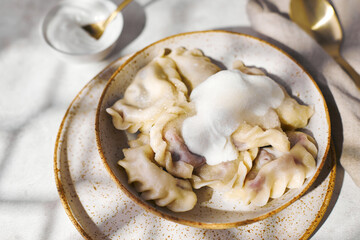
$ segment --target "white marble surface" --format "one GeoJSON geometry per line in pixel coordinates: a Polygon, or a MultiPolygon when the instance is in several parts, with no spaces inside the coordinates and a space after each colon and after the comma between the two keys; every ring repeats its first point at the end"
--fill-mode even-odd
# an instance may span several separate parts
{"type": "MultiPolygon", "coordinates": [[[[51,52],[42,39],[40,33],[40,23],[45,13],[57,0],[21,0],[7,1],[1,0],[0,5],[0,156],[0,239],[78,239],[82,238],[67,216],[59,200],[55,184],[53,170],[53,154],[56,135],[63,116],[70,102],[87,82],[111,62],[117,58],[136,51],[149,44],[164,37],[182,32],[212,29],[227,29],[248,33],[252,32],[245,10],[246,0],[136,0],[124,10],[125,27],[114,52],[110,57],[100,62],[77,64],[63,61],[51,52]]],[[[335,190],[329,208],[312,239],[360,239],[360,189],[356,187],[342,168],[338,166],[335,190]]],[[[350,8],[348,14],[352,13],[350,8]]]]}

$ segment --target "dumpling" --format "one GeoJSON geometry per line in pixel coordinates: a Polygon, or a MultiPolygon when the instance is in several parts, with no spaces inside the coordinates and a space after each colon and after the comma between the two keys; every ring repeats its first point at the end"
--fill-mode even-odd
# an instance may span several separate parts
{"type": "Polygon", "coordinates": [[[316,156],[317,152],[316,141],[310,136],[309,135],[299,131],[289,131],[286,133],[290,142],[292,146],[296,145],[297,143],[305,147],[312,155],[316,156]]]}
{"type": "Polygon", "coordinates": [[[285,90],[284,91],[285,97],[283,101],[279,107],[275,109],[278,115],[281,122],[283,128],[289,130],[301,128],[303,128],[307,125],[310,118],[313,114],[314,113],[314,109],[310,106],[303,105],[299,104],[296,100],[292,98],[287,94],[285,90]]]}
{"type": "MultiPolygon", "coordinates": [[[[214,189],[219,190],[226,191],[226,189],[230,189],[234,185],[237,175],[237,171],[239,164],[239,160],[232,160],[234,161],[223,162],[219,164],[215,165],[210,165],[206,164],[199,168],[200,169],[195,170],[194,174],[191,179],[193,187],[196,189],[206,186],[210,186],[214,189]]],[[[247,171],[245,174],[246,175],[247,171]]]]}
{"type": "Polygon", "coordinates": [[[195,205],[197,201],[196,195],[193,191],[190,182],[187,180],[179,179],[174,177],[152,162],[154,155],[153,151],[149,145],[145,145],[141,146],[135,147],[123,150],[125,157],[124,159],[119,161],[118,164],[126,170],[129,183],[133,183],[137,191],[141,193],[140,196],[146,200],[153,200],[158,206],[165,207],[175,212],[182,212],[191,210],[195,205]]]}
{"type": "Polygon", "coordinates": [[[239,163],[237,174],[237,177],[232,188],[233,189],[240,188],[238,187],[243,187],[244,183],[246,177],[248,172],[250,171],[253,166],[253,162],[257,155],[258,155],[259,149],[260,148],[253,148],[246,151],[241,151],[239,155],[240,162],[239,163]]]}
{"type": "Polygon", "coordinates": [[[181,114],[177,114],[165,113],[160,116],[159,117],[151,128],[149,134],[150,132],[150,145],[155,153],[155,155],[154,160],[160,165],[164,167],[165,167],[166,163],[167,156],[166,155],[171,153],[167,153],[167,143],[164,138],[164,129],[167,124],[173,120],[178,118],[181,114]]]}
{"type": "Polygon", "coordinates": [[[240,60],[235,60],[233,63],[233,68],[238,70],[246,74],[253,75],[265,75],[265,74],[261,69],[254,67],[249,67],[245,66],[243,62],[240,60]]]}
{"type": "Polygon", "coordinates": [[[262,206],[266,204],[270,198],[277,198],[283,195],[287,187],[288,188],[298,188],[303,185],[305,178],[309,177],[312,174],[316,167],[315,159],[317,154],[317,149],[315,145],[315,141],[307,134],[300,132],[290,132],[288,137],[292,139],[292,146],[290,152],[281,154],[277,158],[273,153],[272,155],[273,150],[264,148],[260,151],[259,156],[255,159],[253,167],[247,176],[245,182],[244,187],[240,189],[235,189],[229,193],[229,197],[238,199],[245,205],[250,204],[254,206],[262,206]]]}
{"type": "Polygon", "coordinates": [[[139,147],[145,145],[149,145],[150,140],[149,135],[143,133],[139,133],[136,138],[136,139],[128,141],[128,143],[131,149],[132,148],[139,147]]]}
{"type": "Polygon", "coordinates": [[[119,100],[111,107],[106,110],[112,117],[115,128],[122,130],[126,130],[133,134],[141,128],[141,132],[148,132],[156,119],[164,112],[175,112],[180,109],[176,107],[187,103],[188,92],[186,86],[182,81],[175,64],[173,60],[163,54],[154,59],[137,73],[134,80],[126,90],[123,98],[119,100]]]}
{"type": "Polygon", "coordinates": [[[240,125],[236,131],[232,135],[232,141],[239,151],[241,151],[257,147],[262,147],[270,145],[276,149],[282,152],[288,152],[290,149],[290,143],[286,134],[280,129],[270,129],[264,130],[258,126],[252,126],[245,123],[240,125]]]}
{"type": "Polygon", "coordinates": [[[184,114],[179,115],[175,114],[165,113],[161,115],[150,130],[150,145],[155,154],[154,159],[159,165],[165,168],[168,172],[177,177],[184,178],[191,178],[192,174],[194,168],[202,165],[205,161],[203,157],[194,154],[189,151],[181,136],[180,128],[184,119],[186,118],[187,114],[185,114],[186,110],[184,110],[184,114]]]}
{"type": "MultiPolygon", "coordinates": [[[[169,124],[165,130],[164,137],[167,143],[167,149],[171,152],[174,161],[179,161],[184,162],[194,167],[195,168],[202,166],[205,162],[205,161],[204,157],[191,153],[187,147],[182,137],[181,136],[180,130],[173,125],[174,124],[169,124]]],[[[177,120],[172,122],[177,123],[177,120]]]]}
{"type": "Polygon", "coordinates": [[[258,152],[258,148],[254,148],[247,151],[243,151],[239,153],[239,158],[235,160],[221,163],[216,165],[211,165],[205,164],[195,170],[191,181],[194,188],[198,189],[205,186],[209,186],[219,191],[225,192],[235,187],[242,187],[246,176],[249,171],[252,167],[252,162],[256,157],[258,152]]]}
{"type": "Polygon", "coordinates": [[[210,59],[203,54],[201,50],[197,49],[188,50],[183,47],[179,47],[171,52],[169,55],[170,58],[174,60],[182,77],[190,92],[197,86],[204,81],[209,77],[219,71],[221,70],[217,65],[213,64],[210,59]]]}

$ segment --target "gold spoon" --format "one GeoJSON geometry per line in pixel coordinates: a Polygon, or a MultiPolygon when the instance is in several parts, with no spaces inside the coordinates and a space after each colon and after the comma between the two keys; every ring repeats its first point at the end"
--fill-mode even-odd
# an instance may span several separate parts
{"type": "Polygon", "coordinates": [[[290,18],[319,43],[329,55],[331,55],[334,59],[349,75],[354,81],[358,88],[360,88],[360,76],[340,54],[340,47],[343,37],[342,29],[334,9],[330,3],[326,0],[291,0],[290,5],[290,18]]]}
{"type": "Polygon", "coordinates": [[[105,29],[109,23],[113,20],[120,11],[129,4],[132,0],[124,0],[117,8],[116,10],[111,13],[107,19],[94,23],[83,26],[82,27],[87,33],[96,39],[100,39],[105,30],[105,29]]]}

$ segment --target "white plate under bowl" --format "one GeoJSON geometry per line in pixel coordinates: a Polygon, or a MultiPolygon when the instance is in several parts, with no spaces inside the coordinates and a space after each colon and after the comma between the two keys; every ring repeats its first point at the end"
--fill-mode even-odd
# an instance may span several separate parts
{"type": "Polygon", "coordinates": [[[60,126],[55,146],[54,161],[54,167],[55,179],[60,198],[64,208],[71,221],[85,239],[179,239],[183,240],[204,239],[252,239],[256,240],[271,239],[284,239],[291,240],[308,239],[332,209],[327,210],[330,202],[335,183],[336,173],[336,162],[334,150],[329,151],[328,157],[319,175],[308,191],[293,203],[283,210],[265,219],[252,223],[229,229],[214,230],[194,228],[176,223],[157,216],[143,209],[128,197],[110,177],[96,149],[96,144],[94,127],[96,111],[94,107],[97,103],[107,82],[116,69],[126,60],[119,59],[106,68],[86,85],[73,100],[68,109],[60,126]]]}
{"type": "Polygon", "coordinates": [[[127,195],[142,207],[157,215],[176,222],[194,227],[220,229],[233,227],[261,220],[270,216],[280,211],[298,199],[311,185],[315,180],[324,164],[330,145],[330,122],[327,107],[322,94],[312,77],[298,63],[282,50],[260,39],[248,35],[223,31],[203,31],[181,34],[166,38],[148,46],[135,54],[115,72],[108,82],[100,98],[96,115],[95,132],[99,152],[112,178],[127,195]],[[127,136],[124,131],[115,130],[111,118],[105,110],[121,98],[137,72],[140,69],[156,57],[161,49],[167,48],[174,49],[181,46],[188,49],[199,48],[209,57],[216,62],[221,62],[225,67],[230,69],[234,60],[239,59],[246,65],[264,69],[268,75],[285,87],[290,94],[305,104],[314,106],[315,112],[305,130],[314,137],[318,145],[318,155],[316,161],[316,171],[305,182],[301,188],[289,190],[281,197],[270,201],[267,205],[247,211],[242,210],[236,206],[229,205],[223,200],[214,198],[206,202],[199,201],[195,208],[190,211],[182,213],[176,213],[156,205],[151,202],[143,200],[132,186],[128,184],[126,172],[117,163],[123,156],[122,149],[127,147],[127,136]]]}

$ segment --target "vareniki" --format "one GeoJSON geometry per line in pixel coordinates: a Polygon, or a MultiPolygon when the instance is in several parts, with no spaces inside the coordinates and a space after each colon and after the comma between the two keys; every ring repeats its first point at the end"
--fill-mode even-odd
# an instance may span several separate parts
{"type": "Polygon", "coordinates": [[[246,67],[241,61],[235,61],[233,70],[222,70],[198,49],[188,50],[182,47],[174,50],[166,49],[138,72],[122,98],[106,111],[111,115],[115,128],[137,134],[137,138],[129,142],[129,148],[123,150],[124,158],[117,163],[127,171],[129,183],[133,183],[142,198],[146,200],[153,200],[158,206],[162,206],[176,212],[190,211],[197,203],[197,197],[193,190],[207,186],[224,193],[226,197],[250,206],[263,206],[272,198],[277,198],[283,195],[287,188],[300,188],[306,178],[315,170],[317,151],[315,140],[306,134],[297,130],[305,127],[313,113],[313,107],[300,104],[294,99],[280,86],[259,69],[246,67]]]}

